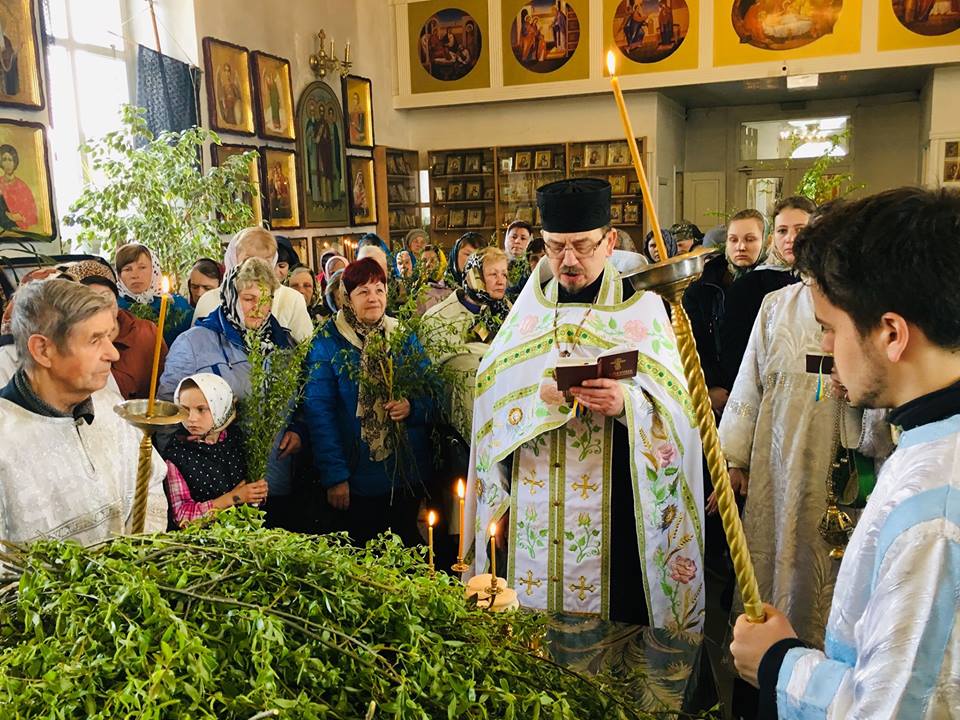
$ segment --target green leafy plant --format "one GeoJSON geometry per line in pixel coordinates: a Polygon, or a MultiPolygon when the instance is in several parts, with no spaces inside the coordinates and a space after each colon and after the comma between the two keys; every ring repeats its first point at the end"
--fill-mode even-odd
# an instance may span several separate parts
{"type": "MultiPolygon", "coordinates": [[[[836,166],[842,162],[841,158],[837,157],[833,150],[848,142],[850,135],[849,129],[831,137],[831,145],[812,165],[803,175],[797,185],[796,194],[806,197],[818,205],[833,199],[838,199],[865,188],[865,184],[854,182],[852,172],[836,172],[836,166]]],[[[802,140],[794,139],[794,147],[802,140]]]]}
{"type": "Polygon", "coordinates": [[[422,549],[406,550],[394,536],[386,536],[362,548],[353,548],[342,535],[313,536],[263,529],[259,512],[245,507],[226,510],[176,533],[119,537],[93,548],[45,539],[25,549],[12,548],[0,558],[18,577],[0,590],[0,702],[5,718],[181,718],[229,720],[274,717],[334,720],[364,718],[479,720],[490,718],[570,720],[592,718],[631,720],[678,716],[673,712],[643,713],[634,700],[649,687],[645,677],[586,676],[557,664],[541,651],[546,617],[533,613],[491,614],[469,607],[458,580],[428,571],[422,549]]]}
{"type": "Polygon", "coordinates": [[[238,404],[239,421],[244,440],[244,452],[249,480],[257,480],[265,477],[268,460],[278,435],[288,424],[292,413],[302,397],[305,385],[304,361],[312,345],[312,337],[289,348],[275,348],[268,353],[257,333],[250,331],[247,336],[251,391],[238,404]]]}
{"type": "Polygon", "coordinates": [[[122,108],[122,128],[80,147],[87,161],[88,183],[64,220],[67,225],[79,227],[78,241],[89,249],[111,253],[120,245],[135,240],[150,248],[163,271],[182,280],[198,256],[220,256],[221,236],[235,232],[253,221],[253,212],[244,197],[255,191],[249,177],[249,162],[256,156],[254,151],[228,158],[219,166],[203,171],[198,160],[205,141],[220,144],[219,136],[210,131],[196,127],[180,132],[166,132],[154,137],[147,127],[142,108],[126,105],[122,108]]]}

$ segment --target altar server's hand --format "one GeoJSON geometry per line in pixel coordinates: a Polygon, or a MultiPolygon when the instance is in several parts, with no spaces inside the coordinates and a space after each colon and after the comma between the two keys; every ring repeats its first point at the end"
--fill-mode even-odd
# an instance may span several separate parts
{"type": "Polygon", "coordinates": [[[623,412],[624,408],[623,390],[619,382],[611,379],[600,378],[596,379],[585,380],[581,386],[572,387],[570,391],[581,404],[591,410],[610,417],[617,417],[623,412]]]}
{"type": "MultiPolygon", "coordinates": [[[[749,474],[747,470],[736,468],[729,468],[729,475],[731,486],[736,497],[737,493],[741,496],[746,498],[749,480],[749,474]]],[[[704,509],[709,516],[717,512],[718,508],[717,491],[713,490],[708,498],[704,509]]]]}
{"type": "Polygon", "coordinates": [[[410,415],[411,409],[410,401],[403,398],[402,400],[390,401],[384,404],[384,408],[391,419],[398,422],[404,420],[410,415]]]}
{"type": "Polygon", "coordinates": [[[345,481],[327,489],[327,498],[331,506],[335,509],[344,511],[349,508],[350,498],[349,484],[345,481]]]}
{"type": "Polygon", "coordinates": [[[735,666],[741,677],[755,687],[759,686],[757,676],[760,663],[766,651],[778,641],[797,636],[786,616],[770,604],[764,603],[765,620],[761,623],[750,622],[745,614],[741,614],[737,619],[733,632],[733,641],[730,647],[735,666]]]}

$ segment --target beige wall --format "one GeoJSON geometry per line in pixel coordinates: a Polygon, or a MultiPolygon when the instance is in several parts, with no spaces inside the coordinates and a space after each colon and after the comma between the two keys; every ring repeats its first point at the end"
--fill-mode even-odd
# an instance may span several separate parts
{"type": "MultiPolygon", "coordinates": [[[[779,105],[740,106],[689,110],[687,119],[684,170],[688,172],[724,172],[726,180],[726,205],[728,209],[743,204],[744,174],[740,171],[747,166],[739,157],[739,125],[744,121],[851,114],[852,118],[852,150],[848,167],[856,182],[866,183],[866,193],[920,182],[920,163],[921,103],[919,98],[909,94],[825,101],[809,101],[804,109],[782,110],[779,105]]],[[[791,166],[803,170],[811,161],[803,162],[795,161],[791,166]]]]}

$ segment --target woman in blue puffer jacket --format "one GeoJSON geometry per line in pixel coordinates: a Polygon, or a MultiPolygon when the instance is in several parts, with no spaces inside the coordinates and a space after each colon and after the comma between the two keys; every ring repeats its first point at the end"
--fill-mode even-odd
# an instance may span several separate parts
{"type": "MultiPolygon", "coordinates": [[[[387,300],[386,277],[380,265],[370,257],[351,263],[341,274],[343,305],[315,340],[307,361],[310,374],[305,393],[304,412],[313,449],[315,470],[334,513],[333,530],[345,530],[359,546],[390,528],[409,546],[422,542],[417,527],[418,509],[431,473],[431,457],[428,439],[435,404],[429,395],[387,400],[382,386],[357,381],[361,374],[366,378],[383,378],[383,367],[373,348],[381,343],[368,341],[378,336],[386,339],[394,332],[398,322],[385,314],[387,300]]],[[[415,338],[401,351],[424,356],[415,338]]]]}

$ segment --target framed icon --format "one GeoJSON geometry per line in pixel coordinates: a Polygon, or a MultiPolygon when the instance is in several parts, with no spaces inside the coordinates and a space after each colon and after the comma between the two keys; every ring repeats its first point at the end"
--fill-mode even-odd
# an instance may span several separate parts
{"type": "Polygon", "coordinates": [[[478,182],[466,182],[465,199],[468,200],[480,200],[482,196],[482,183],[478,182]]]}
{"type": "Polygon", "coordinates": [[[377,211],[375,185],[375,171],[374,160],[369,157],[360,157],[350,156],[348,160],[350,187],[350,215],[351,225],[372,225],[377,223],[377,211]]]}
{"type": "Polygon", "coordinates": [[[448,200],[453,201],[460,201],[464,199],[464,183],[460,182],[453,182],[448,184],[447,190],[448,192],[448,200]]]}
{"type": "Polygon", "coordinates": [[[4,212],[0,212],[0,240],[27,240],[48,241],[56,237],[56,224],[53,208],[51,177],[45,127],[41,124],[32,122],[2,119],[0,123],[0,165],[3,171],[0,181],[0,198],[4,212]]]}
{"type": "Polygon", "coordinates": [[[507,157],[505,158],[500,158],[500,172],[505,173],[512,172],[513,168],[513,157],[507,157]]]}
{"type": "Polygon", "coordinates": [[[296,128],[292,90],[290,64],[287,59],[254,50],[251,54],[253,70],[256,119],[259,134],[263,137],[283,141],[293,141],[296,137],[296,128]]]}
{"type": "Polygon", "coordinates": [[[538,170],[548,170],[552,168],[552,152],[549,150],[541,150],[535,152],[535,162],[534,167],[538,170]]]}
{"type": "Polygon", "coordinates": [[[602,143],[591,143],[585,145],[584,152],[584,158],[583,167],[604,167],[607,163],[607,145],[602,143]]]}
{"type": "MultiPolygon", "coordinates": [[[[250,162],[249,178],[255,188],[253,193],[245,194],[244,200],[250,207],[253,214],[253,225],[261,225],[263,220],[263,201],[261,189],[261,157],[258,153],[250,162]]],[[[224,163],[228,158],[252,151],[257,152],[257,147],[235,144],[211,144],[211,157],[213,166],[218,167],[224,163]]]]}
{"type": "Polygon", "coordinates": [[[532,167],[531,160],[532,160],[530,151],[517,151],[515,155],[515,169],[518,171],[529,171],[532,167]]]}
{"type": "Polygon", "coordinates": [[[468,154],[465,158],[465,167],[464,172],[467,173],[477,174],[481,173],[482,161],[482,156],[479,154],[468,154]]]}
{"type": "Polygon", "coordinates": [[[611,175],[609,179],[611,186],[612,194],[617,195],[627,194],[627,183],[625,175],[611,175]]]}
{"type": "Polygon", "coordinates": [[[463,209],[457,209],[451,211],[449,215],[449,228],[460,228],[465,226],[465,214],[463,209]]]}
{"type": "Polygon", "coordinates": [[[271,229],[299,228],[301,223],[297,182],[298,173],[296,153],[291,150],[266,146],[260,149],[264,176],[263,184],[266,188],[266,213],[271,229]]]}
{"type": "Polygon", "coordinates": [[[618,203],[612,203],[610,207],[610,219],[611,223],[616,224],[620,224],[623,220],[623,208],[622,204],[618,203]]]}
{"type": "Polygon", "coordinates": [[[241,135],[255,135],[255,127],[252,106],[252,95],[249,50],[244,47],[210,37],[204,37],[202,42],[203,47],[209,119],[210,125],[213,129],[241,135]]]}
{"type": "Polygon", "coordinates": [[[342,227],[349,224],[347,170],[341,108],[333,89],[324,82],[314,81],[307,86],[298,98],[296,124],[297,147],[300,159],[300,183],[302,202],[303,223],[305,227],[342,227]]]}
{"type": "Polygon", "coordinates": [[[480,227],[483,223],[483,210],[480,208],[472,208],[467,211],[466,222],[466,227],[480,227]]]}
{"type": "Polygon", "coordinates": [[[17,107],[36,110],[42,109],[45,105],[42,80],[40,45],[36,29],[36,12],[33,0],[4,0],[0,5],[0,42],[0,106],[17,107]]]}
{"type": "Polygon", "coordinates": [[[372,102],[372,81],[367,78],[351,75],[342,78],[342,95],[345,106],[346,132],[346,147],[364,149],[374,149],[374,132],[372,102]]]}
{"type": "Polygon", "coordinates": [[[630,157],[626,141],[610,142],[607,148],[607,164],[610,166],[625,166],[630,164],[630,157]]]}
{"type": "Polygon", "coordinates": [[[457,175],[463,173],[463,156],[457,155],[449,155],[446,159],[446,175],[457,175]]]}

